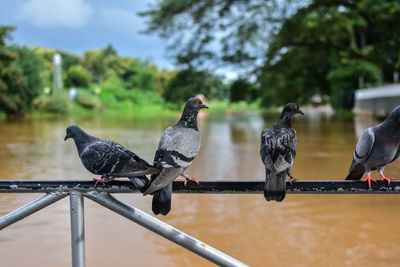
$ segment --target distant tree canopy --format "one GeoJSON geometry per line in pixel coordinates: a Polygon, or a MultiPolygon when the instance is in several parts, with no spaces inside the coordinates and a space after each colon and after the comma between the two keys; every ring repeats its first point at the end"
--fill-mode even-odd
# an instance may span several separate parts
{"type": "Polygon", "coordinates": [[[207,97],[220,99],[224,97],[225,88],[221,80],[217,77],[211,73],[207,71],[198,71],[192,68],[189,68],[178,72],[169,82],[163,92],[163,96],[167,101],[177,103],[181,103],[185,101],[189,98],[201,93],[207,97]]]}
{"type": "Polygon", "coordinates": [[[0,26],[0,110],[4,111],[9,116],[21,116],[32,108],[33,99],[40,94],[41,82],[40,73],[43,67],[42,59],[29,49],[25,47],[19,47],[15,46],[8,48],[5,43],[6,39],[10,39],[10,34],[14,29],[14,27],[0,26]]]}
{"type": "Polygon", "coordinates": [[[82,67],[78,66],[71,66],[68,70],[66,74],[66,78],[65,83],[67,87],[72,87],[89,88],[90,84],[90,79],[88,74],[82,67]]]}
{"type": "Polygon", "coordinates": [[[170,50],[174,55],[177,62],[184,65],[206,66],[206,62],[217,64],[233,64],[243,67],[256,75],[261,88],[260,92],[264,105],[281,105],[291,101],[307,102],[314,93],[328,94],[335,108],[352,108],[351,90],[372,85],[377,83],[394,81],[394,73],[400,71],[400,3],[395,0],[376,1],[372,0],[315,0],[309,1],[279,0],[261,1],[255,0],[243,1],[203,0],[179,1],[161,0],[141,14],[148,18],[147,33],[157,33],[162,37],[171,40],[170,50]]]}

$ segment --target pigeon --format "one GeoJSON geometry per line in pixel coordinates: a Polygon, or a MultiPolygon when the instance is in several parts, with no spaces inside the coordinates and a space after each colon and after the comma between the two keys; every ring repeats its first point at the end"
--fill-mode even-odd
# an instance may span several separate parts
{"type": "Polygon", "coordinates": [[[296,179],[292,176],[291,171],[297,148],[297,142],[296,131],[291,126],[292,117],[297,114],[304,114],[296,103],[288,103],[283,109],[281,115],[275,124],[271,127],[263,130],[261,134],[261,139],[260,154],[266,170],[266,180],[264,188],[264,196],[267,201],[274,200],[280,202],[285,198],[286,190],[286,175],[288,175],[292,183],[296,179]]]}
{"type": "Polygon", "coordinates": [[[189,98],[185,106],[181,118],[176,124],[166,129],[162,135],[159,142],[158,148],[155,154],[153,165],[161,170],[160,174],[152,175],[148,188],[145,190],[144,195],[153,194],[152,207],[153,213],[156,215],[160,214],[167,215],[171,209],[172,187],[172,183],[177,177],[182,176],[187,180],[184,182],[191,181],[198,183],[198,181],[185,173],[185,171],[191,164],[194,159],[197,155],[200,149],[201,139],[197,124],[197,115],[201,108],[209,108],[198,98],[189,98]]]}
{"type": "Polygon", "coordinates": [[[394,178],[388,178],[382,173],[386,165],[396,160],[400,154],[400,105],[396,107],[382,123],[376,126],[368,128],[364,131],[357,144],[353,155],[353,159],[346,180],[357,180],[361,179],[365,171],[367,173],[367,177],[361,181],[367,181],[370,190],[371,188],[371,181],[376,182],[376,180],[371,177],[371,170],[378,170],[382,181],[386,181],[389,185],[394,178]]]}
{"type": "Polygon", "coordinates": [[[89,135],[76,125],[71,125],[66,130],[66,135],[64,140],[71,138],[75,141],[79,156],[85,168],[94,174],[103,176],[100,179],[96,178],[92,178],[96,181],[95,185],[95,189],[98,183],[102,183],[103,185],[116,177],[128,177],[137,189],[138,188],[142,193],[147,186],[148,180],[145,175],[152,174],[156,174],[160,172],[159,170],[142,159],[133,152],[113,141],[102,139],[89,135]]]}

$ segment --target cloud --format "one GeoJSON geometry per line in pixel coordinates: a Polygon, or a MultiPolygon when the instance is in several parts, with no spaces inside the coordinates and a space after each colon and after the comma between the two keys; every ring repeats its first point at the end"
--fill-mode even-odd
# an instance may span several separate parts
{"type": "Polygon", "coordinates": [[[51,27],[60,26],[76,28],[83,26],[89,19],[93,12],[91,6],[83,0],[29,0],[19,5],[20,13],[18,18],[29,21],[34,25],[40,27],[51,27]]]}

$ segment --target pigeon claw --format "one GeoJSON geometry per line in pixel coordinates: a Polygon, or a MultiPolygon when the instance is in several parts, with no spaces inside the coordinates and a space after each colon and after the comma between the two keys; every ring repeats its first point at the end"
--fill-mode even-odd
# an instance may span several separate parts
{"type": "Polygon", "coordinates": [[[375,184],[377,181],[375,179],[371,178],[370,174],[368,174],[366,178],[361,181],[365,181],[363,182],[367,181],[368,183],[369,189],[371,189],[371,182],[372,180],[375,184]]]}
{"type": "Polygon", "coordinates": [[[185,183],[184,181],[184,186],[186,186],[189,180],[190,181],[191,181],[197,184],[199,184],[199,181],[197,179],[193,178],[186,178],[185,183]]]}
{"type": "Polygon", "coordinates": [[[381,177],[381,181],[386,181],[388,184],[389,185],[391,180],[395,180],[395,178],[389,178],[385,177],[382,173],[381,177]]]}
{"type": "Polygon", "coordinates": [[[93,178],[94,182],[95,180],[96,182],[94,186],[95,189],[100,182],[103,186],[104,188],[106,185],[103,179],[103,178],[93,178]]]}
{"type": "Polygon", "coordinates": [[[298,180],[298,179],[290,175],[289,174],[289,179],[291,186],[293,182],[297,180],[298,180]]]}

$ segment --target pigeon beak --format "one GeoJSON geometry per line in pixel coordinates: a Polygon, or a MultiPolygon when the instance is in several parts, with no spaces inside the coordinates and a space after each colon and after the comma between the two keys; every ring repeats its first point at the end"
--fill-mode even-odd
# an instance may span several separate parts
{"type": "Polygon", "coordinates": [[[204,108],[208,109],[209,107],[206,105],[202,104],[200,107],[200,108],[204,108]]]}
{"type": "Polygon", "coordinates": [[[67,135],[69,134],[67,134],[64,139],[65,142],[68,138],[69,138],[71,137],[67,135]]]}
{"type": "Polygon", "coordinates": [[[303,115],[304,115],[304,114],[299,108],[298,113],[303,115]]]}

